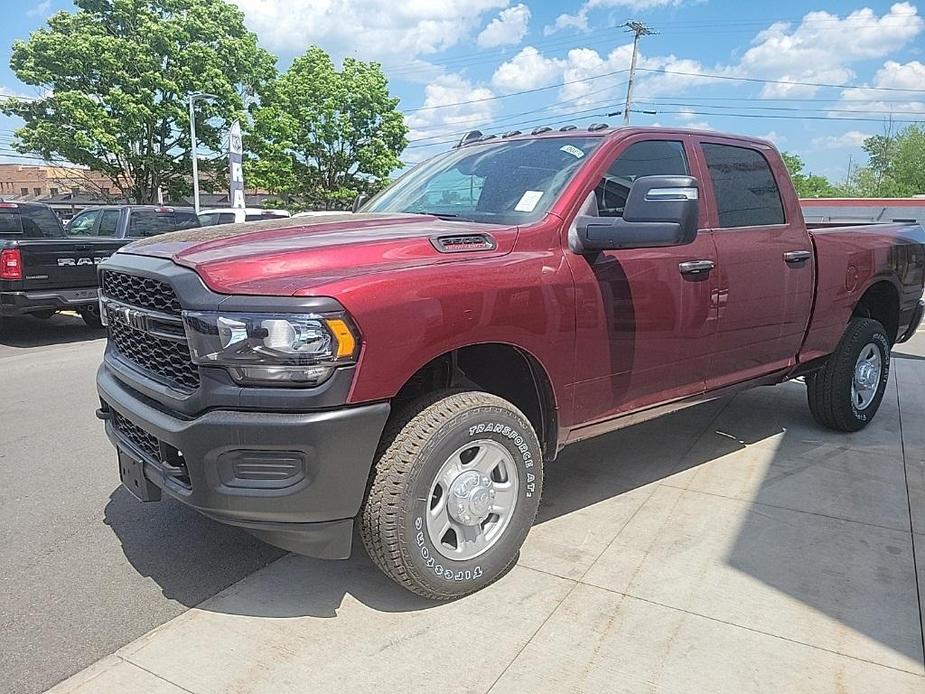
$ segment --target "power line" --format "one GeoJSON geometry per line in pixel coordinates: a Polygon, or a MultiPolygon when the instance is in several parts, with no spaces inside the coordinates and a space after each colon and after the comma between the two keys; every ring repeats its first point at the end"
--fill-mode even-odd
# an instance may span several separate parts
{"type": "Polygon", "coordinates": [[[403,115],[424,110],[432,110],[497,100],[530,93],[534,93],[564,86],[571,84],[586,82],[627,72],[627,69],[620,69],[584,78],[560,82],[546,86],[476,99],[446,104],[441,104],[430,106],[423,106],[402,111],[403,115]]]}
{"type": "Polygon", "coordinates": [[[656,73],[712,79],[769,84],[782,84],[792,86],[802,86],[825,87],[844,89],[859,89],[875,91],[908,92],[925,94],[925,90],[919,89],[888,87],[875,87],[855,85],[812,82],[739,77],[706,73],[700,73],[680,71],[663,68],[640,68],[638,70],[652,73],[656,73]]]}

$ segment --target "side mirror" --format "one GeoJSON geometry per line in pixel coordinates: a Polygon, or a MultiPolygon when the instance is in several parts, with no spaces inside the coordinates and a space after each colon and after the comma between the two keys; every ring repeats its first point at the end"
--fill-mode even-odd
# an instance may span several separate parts
{"type": "Polygon", "coordinates": [[[353,202],[351,212],[355,213],[368,201],[369,197],[366,193],[359,193],[355,198],[353,202]]]}
{"type": "Polygon", "coordinates": [[[622,217],[603,217],[584,215],[575,218],[574,233],[570,235],[570,244],[576,253],[592,253],[605,250],[675,246],[691,243],[696,237],[699,211],[699,185],[696,178],[688,176],[657,176],[639,177],[631,186],[624,208],[622,217]]]}

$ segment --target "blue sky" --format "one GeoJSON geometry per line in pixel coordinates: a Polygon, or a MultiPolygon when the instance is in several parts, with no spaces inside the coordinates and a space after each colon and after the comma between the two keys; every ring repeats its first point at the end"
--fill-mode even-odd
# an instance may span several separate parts
{"type": "MultiPolygon", "coordinates": [[[[862,138],[884,131],[886,119],[925,121],[925,1],[921,13],[915,2],[788,0],[766,3],[725,0],[572,0],[553,2],[534,0],[298,0],[235,0],[265,47],[280,56],[281,68],[313,42],[340,58],[347,55],[381,62],[413,130],[403,159],[414,162],[443,149],[463,131],[474,126],[487,132],[596,121],[620,122],[620,117],[606,115],[622,108],[632,37],[620,26],[629,19],[644,21],[659,33],[642,38],[635,107],[651,113],[632,113],[633,124],[685,125],[770,137],[781,149],[802,155],[810,170],[836,180],[844,177],[850,159],[856,165],[863,162],[862,138]]],[[[50,13],[73,6],[64,0],[5,2],[5,20],[0,30],[0,87],[7,93],[36,94],[36,89],[20,84],[8,69],[10,43],[41,26],[50,13]]],[[[14,121],[0,120],[0,154],[8,152],[14,121]]]]}

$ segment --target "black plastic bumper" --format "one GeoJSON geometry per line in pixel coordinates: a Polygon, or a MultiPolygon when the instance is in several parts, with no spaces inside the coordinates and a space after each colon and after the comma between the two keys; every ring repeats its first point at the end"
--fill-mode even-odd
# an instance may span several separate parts
{"type": "Polygon", "coordinates": [[[923,315],[925,312],[925,301],[920,300],[917,305],[914,311],[909,325],[906,329],[904,333],[896,342],[904,342],[910,339],[916,332],[922,321],[923,315]]]}
{"type": "Polygon", "coordinates": [[[0,315],[7,316],[23,315],[37,311],[50,310],[78,309],[90,306],[96,306],[98,301],[98,292],[96,286],[71,289],[61,289],[41,291],[10,291],[0,292],[0,315]]]}
{"type": "Polygon", "coordinates": [[[98,372],[97,383],[102,405],[99,416],[106,421],[106,433],[118,448],[143,464],[145,477],[168,495],[218,521],[242,527],[264,541],[301,554],[326,558],[346,558],[350,552],[354,516],[359,513],[375,451],[391,408],[385,403],[306,413],[280,413],[222,410],[213,410],[189,419],[170,414],[122,384],[104,364],[98,372]]]}

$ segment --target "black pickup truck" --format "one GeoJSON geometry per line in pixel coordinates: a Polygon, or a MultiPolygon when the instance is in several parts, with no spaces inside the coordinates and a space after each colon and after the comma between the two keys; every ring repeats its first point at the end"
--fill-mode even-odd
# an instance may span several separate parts
{"type": "Polygon", "coordinates": [[[83,212],[72,219],[66,230],[52,210],[42,203],[0,201],[0,331],[3,317],[22,315],[48,319],[60,310],[77,310],[89,326],[100,327],[96,265],[133,239],[200,225],[192,209],[128,205],[97,208],[83,212]]]}

